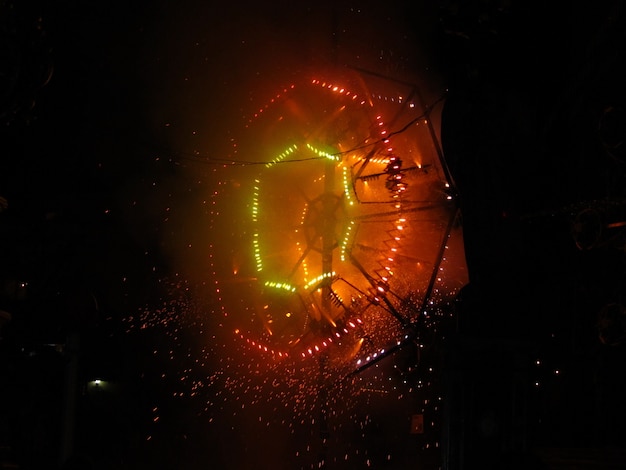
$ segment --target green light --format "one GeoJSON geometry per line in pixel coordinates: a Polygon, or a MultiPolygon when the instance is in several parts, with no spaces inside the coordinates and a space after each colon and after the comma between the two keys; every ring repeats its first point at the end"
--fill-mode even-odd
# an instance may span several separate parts
{"type": "Polygon", "coordinates": [[[258,219],[258,215],[259,207],[258,209],[259,201],[259,192],[260,190],[259,185],[260,181],[257,179],[255,179],[255,184],[253,193],[252,204],[252,220],[256,223],[258,219]]]}
{"type": "Polygon", "coordinates": [[[282,161],[297,150],[297,145],[294,144],[288,148],[276,157],[271,161],[265,165],[268,169],[269,168],[282,161]]]}
{"type": "Polygon", "coordinates": [[[317,155],[323,157],[327,158],[334,161],[339,161],[341,157],[334,155],[330,154],[321,150],[316,148],[309,144],[306,144],[308,149],[310,150],[317,155]]]}
{"type": "Polygon", "coordinates": [[[325,279],[334,277],[337,274],[333,271],[334,272],[330,272],[324,273],[318,276],[307,283],[304,287],[305,291],[316,285],[320,282],[325,279]]]}
{"type": "Polygon", "coordinates": [[[292,293],[296,292],[296,287],[293,286],[287,283],[278,282],[272,281],[267,281],[263,284],[267,287],[268,287],[285,290],[292,293]]]}
{"type": "Polygon", "coordinates": [[[346,199],[349,205],[354,205],[354,201],[352,197],[350,189],[351,187],[349,175],[349,170],[347,167],[343,167],[343,179],[344,193],[346,197],[346,199]]]}
{"type": "Polygon", "coordinates": [[[354,226],[355,222],[351,221],[349,225],[347,227],[341,242],[340,253],[341,261],[345,261],[346,259],[346,255],[348,244],[352,234],[352,230],[354,226]]]}
{"type": "Polygon", "coordinates": [[[257,272],[259,272],[263,270],[263,266],[262,259],[260,252],[259,242],[258,237],[258,233],[255,232],[254,235],[253,246],[254,250],[254,254],[256,265],[257,272]]]}

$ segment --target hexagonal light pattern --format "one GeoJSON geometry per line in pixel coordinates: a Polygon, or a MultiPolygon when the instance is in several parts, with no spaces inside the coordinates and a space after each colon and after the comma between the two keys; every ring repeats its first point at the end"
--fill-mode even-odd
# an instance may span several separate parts
{"type": "Polygon", "coordinates": [[[356,366],[410,337],[430,306],[454,294],[455,286],[447,286],[443,266],[448,239],[455,228],[456,206],[431,115],[442,100],[422,104],[418,87],[381,77],[354,72],[335,79],[307,78],[283,88],[249,118],[232,160],[245,162],[255,172],[241,182],[248,195],[244,199],[248,216],[233,223],[233,232],[245,241],[246,249],[239,256],[239,267],[232,280],[239,287],[231,292],[227,307],[238,320],[237,334],[253,348],[278,358],[298,356],[304,358],[324,352],[337,364],[356,366]]]}

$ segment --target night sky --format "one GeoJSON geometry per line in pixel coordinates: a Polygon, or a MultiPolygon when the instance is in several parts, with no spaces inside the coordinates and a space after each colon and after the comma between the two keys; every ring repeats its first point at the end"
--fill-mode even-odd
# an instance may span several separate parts
{"type": "MultiPolygon", "coordinates": [[[[256,468],[295,469],[416,468],[458,470],[524,462],[532,468],[576,458],[553,449],[591,449],[583,458],[601,460],[624,451],[624,377],[624,233],[581,233],[598,213],[614,222],[624,216],[624,118],[623,109],[624,11],[618,2],[592,7],[574,4],[563,11],[534,2],[342,2],[246,4],[159,0],[155,2],[7,2],[0,4],[3,41],[0,81],[0,270],[1,356],[0,461],[25,469],[256,468]],[[391,115],[398,149],[430,170],[408,172],[412,210],[395,265],[388,304],[368,296],[366,309],[357,298],[386,239],[379,237],[388,215],[383,211],[341,217],[361,221],[353,251],[360,263],[336,286],[340,295],[352,294],[356,316],[334,317],[347,331],[326,355],[312,351],[327,334],[341,331],[309,320],[278,322],[275,310],[296,312],[303,307],[258,291],[250,247],[255,236],[249,216],[257,196],[275,211],[268,238],[274,245],[266,264],[280,267],[282,239],[273,234],[315,187],[308,179],[327,170],[308,162],[280,165],[263,182],[270,191],[255,190],[260,167],[298,138],[327,143],[347,152],[371,143],[365,136],[391,115]],[[351,102],[310,81],[317,76],[371,93],[367,112],[354,108],[346,121],[335,117],[351,102]],[[301,357],[276,359],[296,335],[306,347],[301,357]],[[395,101],[407,94],[418,103],[416,111],[395,101]],[[265,330],[282,328],[282,337],[269,340],[265,330]],[[423,419],[423,428],[415,433],[412,419],[423,419]]],[[[371,196],[376,201],[376,172],[369,166],[371,196]]],[[[321,226],[310,211],[313,246],[321,226]]],[[[287,261],[286,267],[301,270],[300,261],[287,261]]]]}

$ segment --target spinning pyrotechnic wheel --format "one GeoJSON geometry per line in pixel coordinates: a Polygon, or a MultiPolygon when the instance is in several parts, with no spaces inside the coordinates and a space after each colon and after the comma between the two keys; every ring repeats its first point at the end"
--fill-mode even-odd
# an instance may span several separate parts
{"type": "Polygon", "coordinates": [[[455,210],[429,112],[432,108],[423,107],[415,87],[371,75],[356,73],[334,79],[313,78],[284,87],[248,120],[242,138],[237,141],[233,162],[238,164],[241,191],[250,190],[242,200],[248,212],[245,219],[237,221],[233,227],[246,248],[238,251],[237,275],[246,282],[232,283],[230,308],[238,320],[236,332],[253,347],[278,357],[308,357],[325,350],[339,358],[352,358],[356,354],[372,354],[406,335],[432,298],[438,278],[442,252],[455,210]]]}

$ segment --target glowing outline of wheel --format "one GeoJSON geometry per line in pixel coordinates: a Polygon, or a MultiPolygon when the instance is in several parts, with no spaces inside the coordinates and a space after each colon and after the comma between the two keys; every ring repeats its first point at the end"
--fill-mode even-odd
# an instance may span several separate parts
{"type": "MultiPolygon", "coordinates": [[[[346,309],[342,299],[335,294],[331,286],[341,280],[350,283],[331,269],[323,271],[318,275],[298,285],[285,278],[266,278],[263,283],[264,288],[273,289],[300,296],[311,295],[311,288],[323,287],[331,296],[331,300],[345,309],[345,319],[326,315],[332,328],[326,330],[327,335],[315,344],[309,345],[301,352],[302,356],[312,355],[331,344],[334,338],[340,338],[352,328],[359,328],[363,323],[358,316],[346,309]]],[[[388,295],[394,294],[389,288],[389,280],[393,273],[392,267],[385,265],[376,273],[379,278],[361,272],[370,283],[366,292],[356,288],[370,304],[386,304],[389,311],[402,323],[403,319],[389,300],[388,295]]],[[[341,151],[327,151],[307,141],[304,146],[290,145],[265,164],[267,169],[278,168],[278,163],[286,163],[291,158],[306,149],[312,156],[342,165],[341,151]]],[[[391,141],[384,136],[390,133],[384,129],[380,114],[375,122],[381,129],[378,136],[370,136],[378,150],[369,152],[369,156],[365,159],[367,164],[389,165],[389,156],[393,155],[393,149],[389,147],[391,141]],[[386,157],[378,159],[380,153],[386,153],[386,157]],[[380,143],[385,148],[382,152],[380,143]]],[[[339,241],[335,239],[331,251],[340,248],[342,263],[349,259],[354,265],[355,261],[351,254],[350,243],[354,236],[355,220],[351,219],[346,223],[339,241]]],[[[343,182],[342,196],[349,206],[360,203],[358,192],[354,185],[353,167],[343,166],[342,182],[343,182]]],[[[362,106],[369,102],[338,85],[313,79],[310,84],[354,100],[359,99],[362,106]]],[[[399,217],[394,221],[397,231],[401,231],[406,220],[402,215],[402,196],[406,187],[401,186],[394,196],[396,201],[385,201],[385,203],[394,202],[399,217]]],[[[254,231],[253,246],[256,267],[259,274],[264,270],[263,256],[260,241],[260,230],[254,231]]],[[[261,180],[256,178],[252,203],[252,222],[259,224],[259,201],[262,195],[260,189],[261,180]]],[[[242,338],[261,350],[269,351],[280,356],[289,354],[266,346],[259,341],[251,340],[239,331],[242,338]]],[[[363,182],[369,177],[380,176],[388,173],[380,172],[363,176],[363,182]]],[[[305,261],[302,255],[292,272],[305,261]]],[[[255,118],[261,116],[268,106],[256,113],[255,118]]],[[[284,94],[294,89],[294,84],[288,89],[283,89],[284,94]]],[[[414,167],[409,170],[424,170],[424,167],[414,167]]],[[[306,310],[307,318],[311,316],[311,310],[306,310]]],[[[393,262],[392,258],[388,256],[388,260],[393,262]]],[[[309,245],[306,250],[312,251],[309,245]]],[[[392,237],[398,242],[398,237],[392,237]]],[[[319,314],[316,320],[320,320],[319,314]]]]}

